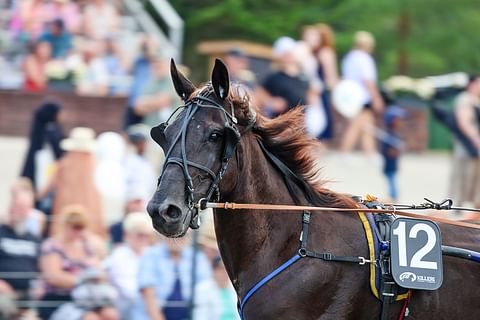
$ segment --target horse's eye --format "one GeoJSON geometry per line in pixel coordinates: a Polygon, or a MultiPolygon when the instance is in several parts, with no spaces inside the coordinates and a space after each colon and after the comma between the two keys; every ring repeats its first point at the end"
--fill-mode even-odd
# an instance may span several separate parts
{"type": "Polygon", "coordinates": [[[221,138],[221,134],[218,132],[212,132],[209,137],[209,139],[208,137],[209,142],[216,142],[221,138]]]}

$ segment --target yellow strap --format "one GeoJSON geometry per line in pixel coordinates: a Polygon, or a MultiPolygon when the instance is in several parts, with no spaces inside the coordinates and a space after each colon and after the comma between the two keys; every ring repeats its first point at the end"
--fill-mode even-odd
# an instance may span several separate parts
{"type": "MultiPolygon", "coordinates": [[[[369,250],[369,259],[372,261],[376,260],[375,259],[374,247],[373,236],[372,231],[370,225],[364,212],[358,212],[358,214],[365,230],[366,237],[369,250]]],[[[370,287],[372,292],[375,296],[375,297],[379,298],[379,294],[375,284],[375,264],[371,263],[370,266],[370,287]]]]}
{"type": "MultiPolygon", "coordinates": [[[[373,234],[370,225],[366,216],[364,212],[358,212],[358,214],[365,230],[366,237],[369,250],[369,256],[371,261],[375,261],[376,257],[375,258],[374,245],[373,234]]],[[[371,263],[370,266],[370,287],[372,292],[376,298],[380,299],[378,291],[376,287],[376,269],[375,264],[371,263]]],[[[397,294],[396,301],[399,301],[408,298],[408,292],[404,294],[398,295],[397,294]]]]}

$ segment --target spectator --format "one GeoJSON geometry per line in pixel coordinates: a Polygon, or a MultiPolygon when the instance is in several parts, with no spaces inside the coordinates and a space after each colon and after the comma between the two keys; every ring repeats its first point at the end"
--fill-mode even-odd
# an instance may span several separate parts
{"type": "MultiPolygon", "coordinates": [[[[178,106],[180,101],[174,89],[170,77],[169,66],[169,62],[166,58],[156,57],[152,62],[152,69],[150,78],[136,100],[133,111],[137,114],[136,115],[143,118],[142,122],[150,128],[166,120],[170,115],[174,106],[178,106]]],[[[163,161],[163,151],[150,139],[146,149],[145,156],[156,172],[160,172],[160,166],[163,161]]]]}
{"type": "Polygon", "coordinates": [[[335,49],[334,36],[332,29],[327,24],[320,24],[317,26],[319,34],[319,45],[314,49],[314,53],[318,61],[318,75],[323,84],[321,95],[322,104],[325,112],[327,123],[325,128],[318,138],[324,140],[328,140],[333,138],[333,122],[332,109],[330,97],[330,93],[338,82],[339,78],[337,68],[337,61],[335,49]]]}
{"type": "Polygon", "coordinates": [[[120,319],[119,313],[114,307],[117,296],[117,291],[112,285],[108,283],[104,272],[97,268],[89,268],[82,273],[80,279],[71,293],[73,302],[62,304],[52,315],[49,320],[116,320],[120,319]]]}
{"type": "Polygon", "coordinates": [[[139,294],[137,281],[138,267],[141,257],[147,247],[152,244],[153,236],[153,230],[151,224],[151,220],[145,212],[133,212],[128,215],[123,222],[123,229],[125,242],[113,249],[112,253],[103,263],[111,282],[118,290],[119,294],[116,305],[121,314],[121,318],[127,320],[133,319],[132,310],[135,302],[140,298],[139,294]]]}
{"type": "Polygon", "coordinates": [[[122,51],[117,39],[110,37],[105,41],[106,49],[106,53],[103,58],[110,80],[110,84],[109,93],[114,95],[125,94],[128,90],[129,85],[130,83],[128,73],[128,63],[125,56],[122,51]]]}
{"type": "MultiPolygon", "coordinates": [[[[22,179],[13,185],[12,190],[12,198],[9,209],[8,216],[8,221],[4,224],[0,225],[0,273],[2,273],[0,280],[0,300],[11,305],[10,310],[5,310],[3,305],[0,314],[5,312],[10,313],[11,319],[15,319],[15,300],[29,299],[29,291],[32,286],[32,280],[36,280],[32,273],[37,273],[37,261],[39,253],[40,238],[31,232],[31,219],[33,211],[32,207],[34,200],[34,196],[31,184],[28,180],[22,179]]],[[[38,231],[38,226],[36,226],[34,231],[38,231]]]]}
{"type": "Polygon", "coordinates": [[[103,40],[110,36],[114,36],[118,33],[119,21],[118,13],[113,5],[109,2],[105,0],[90,0],[84,9],[84,31],[87,37],[98,40],[103,40]]]}
{"type": "MultiPolygon", "coordinates": [[[[128,154],[125,160],[126,192],[126,200],[125,213],[126,215],[132,212],[145,212],[146,204],[148,200],[155,188],[155,182],[156,176],[152,167],[144,156],[145,152],[149,128],[142,124],[138,124],[129,127],[127,131],[128,139],[132,150],[128,154]]],[[[123,241],[122,221],[113,224],[110,228],[110,233],[112,244],[117,245],[123,241]]]]}
{"type": "MultiPolygon", "coordinates": [[[[160,243],[148,249],[140,261],[138,277],[139,288],[143,299],[137,302],[134,312],[134,319],[139,320],[145,319],[157,320],[161,319],[170,320],[178,320],[188,318],[189,312],[188,303],[191,295],[192,265],[193,248],[187,245],[189,238],[189,237],[178,238],[176,242],[169,240],[166,244],[160,243]]],[[[197,252],[196,279],[199,283],[211,277],[211,268],[205,255],[201,252],[197,252]]]]}
{"type": "Polygon", "coordinates": [[[307,50],[308,55],[304,55],[303,60],[299,61],[302,67],[302,72],[311,80],[319,80],[318,67],[318,60],[316,56],[316,52],[320,45],[320,33],[317,27],[313,25],[308,25],[303,28],[301,36],[300,46],[300,50],[307,50]]]}
{"type": "Polygon", "coordinates": [[[46,5],[44,0],[22,0],[18,7],[18,12],[14,13],[13,26],[11,23],[11,30],[19,36],[21,40],[28,41],[34,41],[44,32],[45,25],[48,21],[48,13],[46,9],[46,5]]]}
{"type": "MultiPolygon", "coordinates": [[[[125,217],[128,217],[129,214],[133,212],[145,212],[147,200],[147,196],[144,192],[144,188],[140,187],[135,187],[128,190],[127,194],[127,200],[125,210],[125,217]]],[[[110,228],[110,239],[113,245],[116,246],[121,244],[124,242],[123,235],[124,237],[123,222],[121,221],[113,224],[110,228]]]]}
{"type": "Polygon", "coordinates": [[[381,150],[384,160],[384,173],[387,179],[389,190],[389,195],[392,202],[398,200],[398,189],[396,176],[398,169],[398,163],[399,157],[403,149],[403,143],[400,139],[398,133],[400,123],[400,119],[406,116],[405,111],[395,106],[391,106],[387,108],[384,116],[387,138],[382,143],[381,150]]]}
{"type": "Polygon", "coordinates": [[[130,145],[132,149],[127,156],[125,162],[126,177],[127,181],[127,186],[130,190],[137,189],[143,189],[139,192],[148,197],[153,194],[156,186],[155,181],[157,177],[151,165],[145,157],[147,142],[148,137],[149,139],[149,129],[146,125],[138,124],[129,127],[127,130],[128,138],[130,145]]]}
{"type": "Polygon", "coordinates": [[[80,71],[78,80],[77,81],[77,93],[81,95],[92,95],[103,96],[107,94],[109,89],[109,76],[107,68],[104,61],[99,43],[94,41],[89,41],[84,44],[82,55],[82,71],[80,71]]]}
{"type": "MultiPolygon", "coordinates": [[[[319,137],[321,133],[325,130],[327,123],[324,107],[320,97],[322,90],[324,90],[322,82],[318,75],[318,64],[312,50],[308,44],[303,41],[298,41],[295,52],[295,56],[301,68],[301,73],[309,83],[310,91],[309,89],[307,98],[308,104],[305,108],[305,126],[308,133],[311,137],[319,137]]],[[[315,28],[314,31],[318,33],[315,28]]]]}
{"type": "Polygon", "coordinates": [[[134,111],[138,116],[143,117],[143,123],[150,127],[157,125],[168,117],[173,106],[178,105],[179,101],[172,84],[169,71],[169,62],[166,58],[158,57],[153,62],[151,75],[144,89],[143,89],[134,106],[134,111]]]}
{"type": "Polygon", "coordinates": [[[43,176],[43,172],[37,172],[42,168],[37,168],[38,162],[38,152],[45,147],[45,142],[49,143],[56,159],[60,158],[62,156],[63,152],[60,147],[60,142],[63,137],[63,131],[61,125],[63,115],[61,107],[57,102],[45,102],[36,109],[33,116],[29,139],[29,145],[24,165],[21,176],[29,178],[33,183],[34,188],[38,188],[37,177],[39,176],[43,176]]]}
{"type": "Polygon", "coordinates": [[[144,37],[141,42],[140,55],[134,62],[132,72],[133,79],[126,108],[124,124],[124,130],[131,125],[139,123],[143,120],[143,116],[137,115],[134,111],[134,107],[138,98],[143,91],[150,77],[152,60],[156,53],[157,49],[156,43],[152,37],[144,37]]]}
{"type": "MultiPolygon", "coordinates": [[[[59,219],[59,227],[56,235],[46,240],[42,245],[40,261],[39,265],[41,270],[42,276],[45,282],[45,294],[42,301],[63,301],[67,302],[71,301],[71,291],[80,280],[83,272],[91,267],[98,267],[102,258],[104,258],[106,251],[104,244],[101,239],[96,236],[91,232],[88,215],[84,207],[77,205],[71,205],[65,207],[59,219]]],[[[39,315],[43,319],[48,319],[51,314],[55,311],[56,307],[44,307],[40,309],[39,315]]]]}
{"type": "Polygon", "coordinates": [[[256,95],[259,105],[263,108],[265,113],[272,117],[275,117],[299,105],[306,103],[309,87],[309,82],[301,77],[301,70],[295,55],[295,51],[297,47],[295,40],[287,37],[280,37],[274,44],[274,53],[279,69],[268,75],[258,89],[256,95]]]}
{"type": "Polygon", "coordinates": [[[77,4],[71,0],[53,0],[47,4],[45,9],[48,17],[48,22],[50,22],[58,20],[62,20],[65,24],[64,28],[67,33],[71,33],[76,34],[80,32],[81,22],[81,15],[77,4]]]}
{"type": "Polygon", "coordinates": [[[46,72],[46,66],[51,56],[51,47],[49,43],[45,41],[41,41],[34,43],[31,47],[31,52],[26,58],[24,62],[23,69],[25,75],[24,86],[23,85],[24,90],[32,92],[42,92],[47,89],[48,79],[46,72]]]}
{"type": "Polygon", "coordinates": [[[226,53],[225,59],[225,63],[228,69],[231,82],[236,82],[245,86],[249,91],[253,90],[255,83],[255,77],[254,73],[249,70],[249,63],[248,58],[242,50],[237,48],[233,48],[226,53]]]}
{"type": "Polygon", "coordinates": [[[375,139],[371,131],[374,124],[374,113],[381,113],[384,107],[384,103],[377,87],[377,72],[375,62],[371,55],[374,49],[375,41],[373,37],[370,33],[364,31],[360,31],[355,34],[354,47],[344,58],[342,62],[342,73],[343,79],[349,80],[357,82],[361,90],[363,97],[361,103],[364,107],[362,111],[355,117],[350,122],[344,134],[340,149],[345,152],[351,151],[354,147],[358,139],[361,138],[363,150],[370,155],[374,155],[376,148],[375,143],[375,139]]]}
{"type": "Polygon", "coordinates": [[[58,217],[61,211],[66,205],[73,204],[81,204],[85,209],[91,224],[92,231],[100,235],[105,235],[100,196],[94,184],[95,160],[94,154],[95,148],[95,134],[93,130],[89,128],[79,127],[73,129],[70,134],[69,138],[62,140],[61,147],[67,152],[58,163],[51,179],[45,188],[39,192],[39,198],[43,197],[50,191],[54,191],[54,200],[52,214],[53,219],[52,224],[51,235],[56,235],[58,228],[58,217]]]}
{"type": "Polygon", "coordinates": [[[16,181],[12,187],[12,202],[16,207],[17,209],[22,211],[26,214],[26,218],[24,222],[24,228],[31,234],[39,238],[39,239],[43,237],[46,225],[46,218],[45,214],[41,211],[34,208],[35,200],[35,194],[32,182],[27,178],[21,177],[16,181]]]}
{"type": "Polygon", "coordinates": [[[101,197],[102,207],[105,223],[109,224],[116,221],[122,217],[125,204],[126,188],[125,158],[126,154],[126,145],[125,140],[120,134],[113,132],[103,132],[98,137],[96,143],[96,156],[97,163],[95,171],[95,185],[101,197]]]}
{"type": "Polygon", "coordinates": [[[69,52],[72,48],[72,42],[71,35],[65,30],[64,21],[60,19],[56,19],[49,23],[49,27],[47,32],[43,34],[40,38],[41,41],[44,41],[49,43],[52,49],[52,58],[57,59],[62,59],[66,57],[69,52]]]}
{"type": "MultiPolygon", "coordinates": [[[[476,207],[480,206],[480,159],[471,155],[467,150],[464,144],[459,137],[454,136],[453,142],[454,146],[453,151],[453,165],[450,194],[455,201],[460,205],[470,202],[476,207]]],[[[478,153],[480,149],[480,75],[471,75],[466,90],[458,95],[455,101],[454,111],[456,123],[459,130],[468,141],[474,146],[478,153]]]]}
{"type": "Polygon", "coordinates": [[[201,282],[196,286],[195,291],[196,299],[193,320],[199,320],[207,319],[212,320],[235,320],[240,319],[237,309],[237,295],[230,281],[220,256],[216,256],[212,262],[213,278],[201,282]]]}

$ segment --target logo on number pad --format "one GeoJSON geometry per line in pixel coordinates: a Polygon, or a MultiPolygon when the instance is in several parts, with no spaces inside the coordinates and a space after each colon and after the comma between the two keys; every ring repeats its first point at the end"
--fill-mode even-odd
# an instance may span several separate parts
{"type": "Polygon", "coordinates": [[[415,274],[411,272],[404,272],[400,274],[399,278],[402,282],[408,280],[409,278],[411,282],[415,282],[417,278],[416,274],[415,274]]]}

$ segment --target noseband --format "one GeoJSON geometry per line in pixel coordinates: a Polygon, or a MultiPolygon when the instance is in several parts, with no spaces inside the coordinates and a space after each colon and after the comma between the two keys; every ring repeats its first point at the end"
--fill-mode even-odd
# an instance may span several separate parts
{"type": "MultiPolygon", "coordinates": [[[[188,208],[193,212],[190,223],[191,229],[196,229],[199,227],[198,216],[198,209],[194,197],[194,190],[193,181],[188,169],[189,167],[193,167],[207,173],[212,182],[206,194],[201,200],[207,202],[214,201],[218,202],[220,198],[219,183],[225,173],[234,150],[240,139],[241,135],[236,125],[237,120],[234,114],[233,104],[231,104],[231,113],[227,112],[222,105],[213,100],[201,94],[211,95],[214,91],[210,89],[205,93],[201,92],[186,102],[185,105],[181,106],[174,111],[167,121],[156,127],[152,128],[151,135],[154,140],[161,145],[166,145],[166,140],[165,131],[171,119],[179,109],[184,108],[186,113],[182,123],[181,128],[165,156],[165,160],[162,171],[163,173],[169,164],[174,164],[181,167],[185,178],[188,201],[188,208]],[[187,129],[196,112],[202,108],[218,109],[223,114],[224,120],[224,143],[220,169],[216,175],[210,168],[194,162],[187,159],[186,144],[187,129]],[[171,155],[174,148],[180,141],[180,157],[175,157],[171,155]]],[[[247,126],[247,129],[251,128],[255,122],[255,116],[247,126]]],[[[160,183],[161,175],[157,183],[160,183]]]]}

